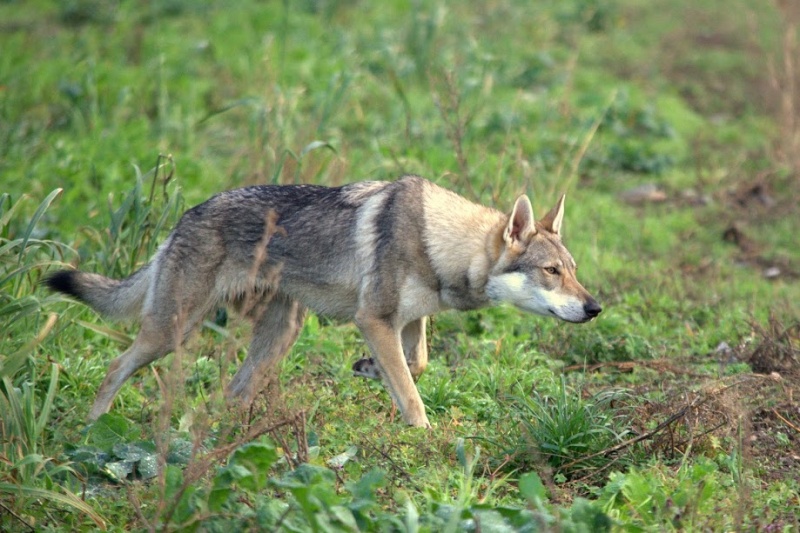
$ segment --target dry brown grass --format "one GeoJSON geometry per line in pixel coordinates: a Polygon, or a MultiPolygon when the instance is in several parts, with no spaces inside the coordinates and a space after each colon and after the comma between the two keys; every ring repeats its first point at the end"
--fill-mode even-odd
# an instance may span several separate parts
{"type": "Polygon", "coordinates": [[[780,133],[774,149],[776,159],[779,163],[788,167],[793,173],[800,184],[800,66],[798,62],[800,55],[800,42],[798,42],[798,29],[800,25],[800,4],[794,0],[775,0],[775,5],[781,15],[782,27],[781,48],[768,58],[768,67],[770,87],[769,99],[773,101],[780,133]]]}
{"type": "Polygon", "coordinates": [[[760,341],[748,359],[753,371],[764,374],[770,374],[774,372],[787,376],[791,379],[800,381],[800,322],[796,322],[786,328],[775,316],[771,316],[769,322],[766,327],[754,323],[752,326],[760,341]]]}

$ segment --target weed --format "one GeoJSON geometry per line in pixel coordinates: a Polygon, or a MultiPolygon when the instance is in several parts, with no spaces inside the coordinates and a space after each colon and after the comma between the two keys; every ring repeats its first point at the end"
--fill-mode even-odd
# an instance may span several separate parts
{"type": "Polygon", "coordinates": [[[623,90],[615,93],[606,111],[601,115],[602,119],[599,123],[598,134],[605,139],[606,150],[603,155],[594,154],[587,160],[587,164],[599,164],[613,169],[650,174],[661,174],[673,166],[675,162],[674,156],[664,152],[664,148],[659,145],[658,140],[674,138],[676,134],[672,126],[658,115],[652,104],[637,105],[632,102],[628,91],[623,90]]]}
{"type": "Polygon", "coordinates": [[[53,202],[62,193],[60,188],[51,192],[37,207],[29,222],[23,227],[12,226],[16,221],[14,217],[24,204],[28,196],[23,196],[13,203],[8,193],[0,194],[0,287],[4,288],[0,296],[0,317],[9,324],[35,315],[41,311],[41,301],[27,293],[31,278],[55,259],[63,256],[69,248],[62,243],[39,238],[35,232],[37,225],[53,202]],[[48,259],[43,260],[42,255],[48,259]]]}
{"type": "Polygon", "coordinates": [[[183,198],[177,189],[174,194],[170,195],[167,188],[174,176],[175,164],[171,156],[159,156],[154,167],[147,174],[143,174],[137,166],[134,186],[124,196],[120,205],[116,209],[109,203],[108,207],[109,221],[110,253],[102,252],[98,258],[102,271],[113,277],[125,277],[154,254],[159,238],[172,228],[183,211],[183,198]],[[152,176],[149,193],[145,196],[143,186],[148,175],[152,176]],[[156,195],[157,185],[161,186],[161,195],[156,195]],[[158,175],[163,172],[160,179],[158,175]]]}
{"type": "Polygon", "coordinates": [[[721,481],[718,468],[712,460],[704,459],[673,471],[657,468],[642,470],[632,468],[625,474],[615,472],[610,475],[609,482],[602,490],[599,501],[602,507],[612,518],[635,524],[641,527],[652,527],[657,525],[671,531],[694,529],[700,524],[717,529],[725,529],[733,527],[733,516],[715,512],[725,494],[721,489],[721,481]]]}
{"type": "Polygon", "coordinates": [[[458,165],[461,177],[467,187],[470,187],[470,168],[465,151],[464,142],[465,130],[469,117],[464,117],[462,108],[461,95],[455,75],[452,71],[446,71],[441,77],[441,81],[431,82],[435,105],[443,120],[448,137],[452,144],[458,165]]]}
{"type": "Polygon", "coordinates": [[[427,409],[435,413],[443,413],[456,406],[468,407],[470,395],[468,391],[459,390],[458,386],[448,375],[439,375],[435,377],[433,376],[427,381],[423,397],[423,401],[427,409]]]}
{"type": "MultiPolygon", "coordinates": [[[[76,475],[71,466],[48,454],[49,427],[58,389],[60,370],[58,364],[50,363],[45,393],[40,386],[44,380],[32,363],[32,357],[54,329],[58,316],[53,312],[41,323],[42,306],[47,304],[28,292],[33,281],[39,278],[42,270],[65,255],[70,248],[61,243],[41,238],[36,228],[50,206],[61,195],[62,189],[55,189],[39,204],[26,225],[14,226],[14,215],[24,207],[26,195],[12,203],[9,194],[0,195],[0,288],[0,318],[3,322],[2,340],[14,338],[12,326],[31,329],[38,324],[41,329],[31,338],[27,333],[4,345],[10,352],[0,353],[0,456],[0,494],[14,498],[13,508],[20,512],[38,501],[46,501],[68,506],[88,516],[98,528],[105,529],[106,521],[98,512],[66,487],[56,485],[56,479],[74,480],[76,475]]],[[[10,509],[16,527],[29,526],[27,515],[21,516],[10,509]]]]}
{"type": "MultiPolygon", "coordinates": [[[[51,370],[46,394],[40,405],[37,396],[37,381],[26,381],[16,388],[8,374],[3,374],[0,384],[0,409],[3,414],[0,436],[0,493],[17,498],[13,507],[20,510],[28,507],[37,500],[44,500],[68,506],[86,514],[101,529],[106,530],[106,520],[74,493],[65,488],[54,488],[54,479],[75,476],[75,471],[67,464],[59,464],[54,458],[43,455],[46,428],[50,421],[50,416],[58,386],[59,369],[54,363],[51,370]]],[[[27,524],[26,518],[13,514],[23,524],[27,524]]]]}
{"type": "Polygon", "coordinates": [[[596,454],[621,442],[628,432],[618,414],[612,412],[610,406],[613,401],[621,399],[623,393],[608,391],[586,401],[577,393],[570,390],[563,376],[560,385],[552,395],[542,394],[535,390],[530,397],[516,398],[516,408],[521,430],[520,441],[513,453],[521,464],[534,465],[544,462],[549,465],[560,479],[577,476],[606,466],[609,460],[596,454]]]}

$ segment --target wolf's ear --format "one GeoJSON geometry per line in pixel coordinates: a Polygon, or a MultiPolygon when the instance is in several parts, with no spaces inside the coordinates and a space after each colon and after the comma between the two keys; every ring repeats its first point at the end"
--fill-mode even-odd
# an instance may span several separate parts
{"type": "Polygon", "coordinates": [[[560,198],[555,207],[549,211],[541,221],[541,226],[546,230],[559,236],[561,236],[561,231],[564,213],[564,209],[565,193],[560,198]]]}
{"type": "Polygon", "coordinates": [[[509,246],[516,241],[524,242],[536,233],[533,211],[531,203],[527,196],[521,195],[516,201],[503,234],[504,242],[509,246]]]}

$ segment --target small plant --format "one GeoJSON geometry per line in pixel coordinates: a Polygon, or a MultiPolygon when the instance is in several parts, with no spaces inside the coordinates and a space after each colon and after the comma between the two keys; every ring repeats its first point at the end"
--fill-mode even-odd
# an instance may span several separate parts
{"type": "Polygon", "coordinates": [[[663,531],[686,531],[697,530],[701,525],[711,530],[734,530],[733,517],[715,512],[715,508],[726,493],[721,491],[719,469],[711,459],[700,458],[696,463],[684,465],[675,472],[658,468],[643,470],[632,468],[626,473],[612,472],[608,484],[602,489],[598,502],[609,515],[626,523],[646,528],[657,528],[663,531]]]}
{"type": "Polygon", "coordinates": [[[534,523],[541,529],[568,532],[581,532],[585,531],[598,532],[610,531],[612,524],[610,517],[597,505],[582,498],[576,498],[569,509],[561,509],[554,513],[548,509],[546,489],[539,476],[534,471],[521,475],[519,482],[519,490],[533,511],[531,519],[528,524],[534,523]]]}
{"type": "Polygon", "coordinates": [[[577,0],[569,2],[561,2],[559,6],[558,17],[559,21],[566,26],[570,24],[581,24],[590,32],[602,32],[607,30],[613,19],[614,11],[614,3],[606,0],[577,0]]]}
{"type": "Polygon", "coordinates": [[[452,407],[457,406],[463,408],[469,405],[470,400],[470,396],[467,392],[460,390],[457,385],[449,375],[443,375],[431,376],[432,379],[427,380],[425,388],[421,393],[426,406],[430,411],[438,413],[443,413],[452,407]]]}
{"type": "MultiPolygon", "coordinates": [[[[3,375],[0,384],[0,411],[3,415],[0,427],[0,495],[12,495],[13,509],[21,513],[34,501],[46,500],[71,507],[87,515],[101,529],[106,529],[105,520],[89,505],[67,489],[55,490],[53,479],[62,476],[74,477],[75,473],[68,464],[59,464],[54,458],[43,455],[43,445],[46,429],[57,390],[59,366],[52,364],[46,395],[40,402],[36,379],[31,375],[17,388],[8,375],[3,375]]],[[[26,521],[15,514],[22,523],[26,521]]]]}
{"type": "MultiPolygon", "coordinates": [[[[6,193],[0,195],[0,323],[19,326],[31,324],[22,320],[29,318],[38,318],[43,303],[30,292],[32,282],[45,267],[64,255],[70,248],[60,242],[44,239],[37,226],[50,206],[62,193],[62,188],[54,190],[40,203],[27,223],[17,224],[15,218],[24,207],[29,197],[23,194],[16,202],[6,193]]],[[[13,361],[16,357],[10,357],[4,361],[0,358],[0,367],[13,361]]],[[[35,344],[25,347],[29,351],[35,344]]],[[[3,333],[11,333],[7,330],[3,333]]]]}
{"type": "MultiPolygon", "coordinates": [[[[119,207],[114,208],[109,201],[108,207],[109,221],[108,235],[112,241],[101,248],[96,256],[104,272],[113,277],[127,277],[142,263],[150,259],[155,252],[160,237],[174,226],[184,209],[183,198],[179,190],[169,193],[168,186],[173,179],[175,171],[175,164],[171,156],[159,155],[153,169],[145,173],[136,168],[136,176],[134,185],[125,195],[119,207]],[[152,175],[149,194],[145,195],[144,180],[152,175]],[[157,188],[160,184],[162,193],[157,195],[157,188]]],[[[95,240],[102,242],[107,238],[105,234],[94,233],[95,240]]]]}
{"type": "Polygon", "coordinates": [[[648,174],[660,174],[674,166],[676,157],[666,151],[659,141],[676,138],[676,133],[670,123],[661,118],[652,105],[638,105],[633,102],[626,90],[616,92],[614,99],[606,110],[599,124],[598,132],[606,145],[603,155],[594,154],[585,161],[589,164],[597,164],[613,169],[648,174]]]}
{"type": "Polygon", "coordinates": [[[376,489],[383,484],[384,475],[377,471],[368,472],[360,480],[346,484],[346,493],[341,494],[337,487],[337,477],[334,470],[304,463],[282,475],[272,475],[271,470],[278,464],[279,452],[271,441],[262,439],[238,447],[231,455],[227,464],[217,470],[209,487],[201,482],[185,484],[183,471],[175,465],[167,466],[163,498],[172,504],[166,506],[158,521],[166,529],[194,530],[201,527],[205,530],[323,531],[328,532],[377,531],[385,530],[390,524],[395,530],[400,520],[382,511],[376,500],[376,489]]]}
{"type": "Polygon", "coordinates": [[[455,486],[448,486],[446,490],[438,492],[428,491],[426,495],[426,505],[421,514],[410,501],[406,502],[405,514],[402,519],[406,531],[441,531],[446,532],[469,531],[522,531],[555,530],[567,532],[578,531],[602,532],[610,530],[611,520],[599,507],[578,497],[570,508],[558,508],[550,505],[545,489],[538,475],[532,472],[522,475],[519,481],[519,493],[529,504],[529,508],[493,504],[490,500],[491,492],[507,482],[503,479],[488,482],[477,477],[476,470],[482,450],[476,446],[472,454],[468,453],[463,439],[457,439],[456,454],[460,468],[455,480],[455,486]],[[489,487],[482,495],[479,488],[489,482],[489,487]]]}
{"type": "MultiPolygon", "coordinates": [[[[123,416],[112,413],[108,413],[103,415],[87,429],[85,441],[82,445],[66,445],[66,454],[74,463],[74,468],[82,473],[85,478],[95,483],[101,483],[108,480],[118,483],[134,480],[147,480],[157,476],[159,460],[156,443],[139,439],[139,431],[130,425],[123,416]]],[[[185,465],[191,456],[192,444],[188,439],[176,438],[169,442],[165,463],[169,465],[185,465]]]]}
{"type": "Polygon", "coordinates": [[[611,401],[620,396],[619,392],[605,393],[586,400],[577,392],[571,391],[562,376],[560,385],[552,396],[535,391],[531,397],[518,399],[516,406],[521,429],[520,440],[526,443],[517,448],[516,452],[523,464],[534,465],[540,463],[539,457],[563,477],[598,468],[607,463],[608,459],[597,453],[607,449],[620,442],[627,432],[610,408],[611,401]]]}

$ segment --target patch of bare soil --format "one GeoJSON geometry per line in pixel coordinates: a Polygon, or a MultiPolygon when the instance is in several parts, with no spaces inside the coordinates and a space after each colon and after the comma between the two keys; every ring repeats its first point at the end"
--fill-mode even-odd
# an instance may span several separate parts
{"type": "MultiPolygon", "coordinates": [[[[720,379],[712,379],[692,390],[681,387],[675,388],[664,400],[645,403],[638,414],[646,420],[657,420],[670,421],[645,444],[648,452],[673,459],[688,454],[712,454],[729,439],[731,443],[737,442],[741,435],[750,434],[753,414],[766,405],[774,404],[779,398],[783,403],[791,403],[786,396],[786,388],[778,375],[741,374],[720,379]]],[[[749,441],[746,437],[743,444],[748,445],[749,441]]]]}
{"type": "Polygon", "coordinates": [[[643,405],[638,417],[644,420],[667,420],[672,421],[649,440],[647,445],[651,452],[667,456],[679,456],[693,451],[701,453],[717,446],[726,439],[740,442],[754,460],[754,464],[762,466],[769,479],[800,479],[800,321],[786,327],[776,317],[771,317],[767,325],[751,324],[757,340],[749,349],[742,346],[732,350],[746,352],[735,354],[736,358],[750,363],[753,373],[708,380],[697,386],[688,389],[680,374],[692,373],[691,367],[672,367],[666,370],[675,376],[673,388],[667,383],[662,385],[668,393],[664,400],[643,405]]]}
{"type": "MultiPolygon", "coordinates": [[[[779,398],[777,404],[770,403],[773,399],[769,393],[764,395],[759,405],[749,412],[749,425],[743,455],[747,464],[758,478],[760,483],[760,489],[764,489],[776,483],[797,481],[800,477],[800,403],[792,397],[792,390],[797,394],[798,389],[796,381],[793,389],[787,387],[789,393],[779,398]]],[[[796,511],[800,506],[800,499],[795,495],[792,501],[781,502],[785,510],[764,528],[778,531],[793,525],[796,531],[800,524],[796,511]]],[[[752,506],[751,501],[745,501],[746,506],[752,506]]]]}
{"type": "MultiPolygon", "coordinates": [[[[636,406],[631,419],[631,428],[635,436],[600,453],[610,457],[618,457],[636,446],[647,454],[672,459],[695,455],[713,457],[738,451],[748,471],[757,478],[762,488],[778,482],[796,483],[800,478],[800,321],[787,327],[773,317],[766,326],[752,324],[756,341],[719,351],[719,357],[749,362],[754,371],[720,378],[709,376],[690,360],[674,361],[637,361],[601,364],[591,370],[627,372],[637,368],[657,372],[659,383],[645,383],[636,393],[646,394],[656,390],[664,395],[636,406]]],[[[742,516],[757,517],[756,496],[745,487],[741,496],[742,516]]],[[[797,517],[789,510],[785,516],[773,517],[774,521],[764,527],[796,524],[797,517]]],[[[786,509],[793,509],[798,502],[783,502],[786,509]]]]}
{"type": "Polygon", "coordinates": [[[751,431],[748,441],[751,458],[763,473],[762,478],[765,483],[787,479],[797,479],[800,474],[800,406],[797,402],[785,401],[774,406],[762,406],[755,409],[751,416],[751,431]]]}
{"type": "Polygon", "coordinates": [[[800,479],[800,397],[800,325],[799,321],[787,327],[772,316],[767,326],[752,325],[760,339],[748,359],[753,371],[774,377],[780,385],[780,391],[764,391],[750,399],[754,405],[750,412],[750,432],[748,443],[753,463],[763,471],[762,479],[766,482],[784,479],[800,479]]]}
{"type": "Polygon", "coordinates": [[[766,504],[756,493],[776,483],[795,483],[800,477],[800,404],[797,397],[800,393],[800,381],[786,379],[775,371],[767,375],[754,373],[731,376],[721,379],[710,379],[701,385],[690,388],[680,379],[661,385],[669,392],[665,400],[642,403],[634,415],[640,429],[639,436],[629,442],[637,441],[646,454],[671,459],[701,455],[713,457],[738,451],[747,472],[757,480],[757,486],[743,484],[739,503],[741,510],[736,523],[750,523],[758,529],[779,531],[798,524],[794,511],[800,505],[800,501],[780,502],[784,510],[777,515],[766,512],[768,523],[759,523],[760,507],[766,504]]]}

